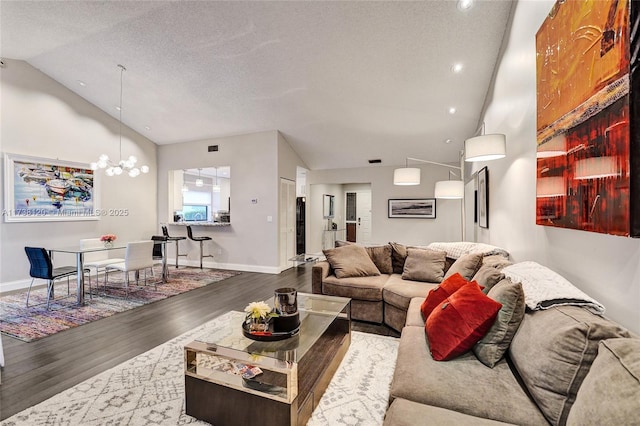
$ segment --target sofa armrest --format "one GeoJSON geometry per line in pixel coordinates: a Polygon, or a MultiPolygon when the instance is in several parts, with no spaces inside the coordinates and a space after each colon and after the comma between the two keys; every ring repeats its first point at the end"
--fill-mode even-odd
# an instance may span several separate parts
{"type": "Polygon", "coordinates": [[[326,261],[320,261],[315,264],[312,269],[312,293],[317,294],[322,294],[322,283],[326,277],[330,276],[331,270],[330,264],[326,261]]]}

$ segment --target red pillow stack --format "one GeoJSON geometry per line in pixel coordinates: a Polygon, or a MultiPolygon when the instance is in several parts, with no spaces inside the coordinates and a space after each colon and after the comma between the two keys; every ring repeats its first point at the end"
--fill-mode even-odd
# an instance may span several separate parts
{"type": "Polygon", "coordinates": [[[468,282],[459,274],[454,274],[430,292],[421,306],[422,315],[426,319],[425,328],[434,360],[448,360],[456,357],[470,350],[487,332],[493,324],[502,305],[482,293],[481,288],[476,282],[468,282]]]}

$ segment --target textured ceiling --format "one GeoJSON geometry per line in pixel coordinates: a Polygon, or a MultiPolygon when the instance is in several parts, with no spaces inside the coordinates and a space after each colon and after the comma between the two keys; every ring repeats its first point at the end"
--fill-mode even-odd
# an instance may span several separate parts
{"type": "Polygon", "coordinates": [[[464,139],[474,135],[498,55],[512,3],[508,1],[479,1],[469,10],[461,13],[453,0],[413,2],[313,1],[282,2],[260,1],[246,2],[198,1],[190,2],[134,1],[112,2],[82,1],[2,1],[0,8],[0,56],[8,58],[21,58],[116,118],[118,113],[120,74],[117,64],[124,64],[123,122],[157,144],[166,144],[274,129],[279,130],[311,169],[368,166],[367,159],[380,158],[384,165],[400,165],[407,156],[445,162],[456,162],[464,139]],[[456,75],[450,70],[454,62],[464,63],[463,71],[456,75]],[[447,112],[454,105],[458,110],[453,116],[447,112]]]}

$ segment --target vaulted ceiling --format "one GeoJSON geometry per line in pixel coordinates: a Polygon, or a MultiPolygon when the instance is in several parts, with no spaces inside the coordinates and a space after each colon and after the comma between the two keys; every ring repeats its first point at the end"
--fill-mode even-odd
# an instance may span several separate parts
{"type": "Polygon", "coordinates": [[[24,60],[116,118],[120,92],[120,63],[128,69],[123,76],[123,123],[160,145],[275,129],[279,130],[311,169],[358,167],[368,165],[367,159],[380,158],[383,165],[400,165],[407,156],[443,162],[456,162],[464,140],[476,132],[511,10],[511,1],[476,1],[470,9],[461,11],[454,0],[404,1],[169,1],[2,1],[0,9],[0,56],[24,60]],[[458,74],[451,70],[456,62],[463,66],[458,74]]]}

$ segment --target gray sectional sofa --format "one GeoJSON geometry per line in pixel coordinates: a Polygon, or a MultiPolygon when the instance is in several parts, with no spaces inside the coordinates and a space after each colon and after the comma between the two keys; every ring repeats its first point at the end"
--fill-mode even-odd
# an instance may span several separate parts
{"type": "MultiPolygon", "coordinates": [[[[385,426],[444,425],[640,425],[640,337],[598,313],[599,304],[588,297],[569,292],[567,297],[546,301],[538,306],[534,301],[538,283],[545,280],[546,294],[554,295],[557,288],[564,288],[563,278],[540,265],[533,265],[544,272],[541,276],[526,262],[511,265],[502,251],[498,254],[490,247],[459,244],[431,245],[432,249],[445,250],[447,258],[443,278],[457,272],[469,279],[469,275],[485,288],[484,293],[503,304],[495,322],[486,337],[475,344],[472,350],[446,361],[436,361],[432,355],[431,338],[425,324],[434,315],[423,316],[425,298],[431,289],[438,288],[438,284],[404,279],[399,272],[369,276],[338,278],[328,261],[317,264],[313,271],[313,292],[352,297],[352,318],[386,324],[401,332],[396,367],[390,391],[390,404],[385,417],[385,426]],[[515,289],[520,292],[516,304],[521,308],[503,311],[509,303],[501,297],[515,289]],[[474,265],[478,252],[482,261],[474,265]],[[555,274],[557,278],[548,279],[549,274],[555,274]]],[[[402,254],[402,247],[396,247],[392,254],[402,254]]],[[[369,251],[372,261],[376,254],[369,251]]]]}
{"type": "Polygon", "coordinates": [[[511,343],[507,355],[492,368],[484,366],[471,351],[450,361],[435,361],[431,356],[420,309],[421,298],[415,298],[410,304],[406,325],[402,331],[396,367],[390,393],[390,405],[385,418],[385,426],[402,426],[427,424],[442,425],[481,425],[504,424],[529,425],[640,425],[640,339],[616,324],[579,306],[559,306],[544,310],[527,312],[511,343]]]}
{"type": "MultiPolygon", "coordinates": [[[[428,282],[408,279],[403,272],[407,251],[413,247],[395,243],[390,243],[382,246],[366,247],[380,274],[374,275],[338,278],[328,261],[317,262],[312,268],[312,293],[352,298],[351,315],[353,319],[380,324],[384,324],[400,332],[404,326],[410,301],[415,297],[425,298],[429,291],[437,286],[440,281],[428,282]]],[[[509,254],[503,249],[485,244],[464,242],[466,243],[435,243],[422,247],[415,247],[442,251],[446,253],[441,279],[456,272],[462,272],[466,279],[473,279],[476,273],[495,275],[494,269],[503,267],[511,263],[508,259],[509,254]],[[472,265],[451,268],[462,255],[479,255],[469,260],[472,265]],[[479,271],[482,265],[490,268],[479,271]]],[[[337,242],[338,247],[349,243],[337,242]]]]}

